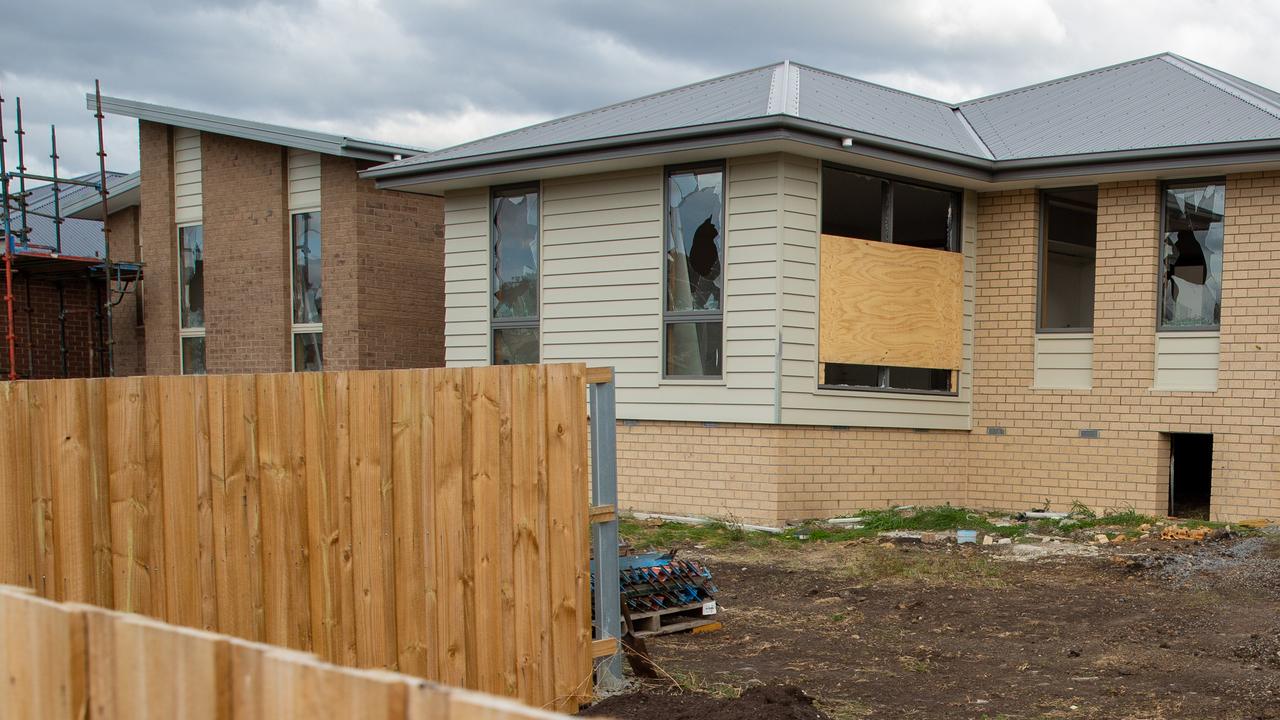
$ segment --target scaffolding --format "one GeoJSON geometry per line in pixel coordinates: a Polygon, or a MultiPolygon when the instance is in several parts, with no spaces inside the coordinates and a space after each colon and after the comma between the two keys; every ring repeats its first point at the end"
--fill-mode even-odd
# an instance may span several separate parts
{"type": "Polygon", "coordinates": [[[140,262],[113,262],[110,238],[108,197],[109,193],[100,84],[96,79],[94,87],[98,166],[96,179],[70,178],[59,175],[56,126],[50,125],[51,176],[28,172],[21,98],[15,98],[16,169],[11,171],[7,163],[6,146],[9,141],[4,132],[4,97],[0,93],[0,194],[4,243],[3,253],[4,297],[7,325],[5,337],[9,380],[19,380],[15,323],[15,275],[25,283],[27,331],[27,378],[35,374],[33,318],[35,310],[31,298],[31,279],[38,278],[51,280],[57,289],[58,305],[60,376],[70,377],[65,281],[72,278],[84,279],[92,296],[89,300],[89,376],[111,376],[115,374],[113,309],[134,291],[143,273],[140,262]],[[98,195],[101,209],[102,257],[90,257],[63,253],[63,222],[61,196],[65,185],[90,188],[98,195]],[[50,183],[52,194],[52,213],[30,208],[28,181],[50,183]],[[52,222],[53,244],[32,242],[31,217],[41,217],[52,222]]]}

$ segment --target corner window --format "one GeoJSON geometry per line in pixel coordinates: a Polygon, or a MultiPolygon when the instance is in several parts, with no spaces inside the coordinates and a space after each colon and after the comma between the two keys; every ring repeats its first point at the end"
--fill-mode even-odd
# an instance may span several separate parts
{"type": "Polygon", "coordinates": [[[291,279],[293,358],[295,371],[319,371],[323,369],[322,350],[323,327],[322,312],[323,299],[322,280],[321,212],[314,211],[293,214],[291,220],[291,279]]]}
{"type": "Polygon", "coordinates": [[[664,376],[677,378],[719,378],[723,370],[723,313],[725,250],[724,235],[724,165],[717,164],[669,169],[666,175],[665,192],[664,309],[664,376]]]}
{"type": "Polygon", "coordinates": [[[1091,332],[1094,305],[1097,225],[1097,187],[1047,190],[1042,193],[1041,216],[1041,239],[1039,275],[1038,330],[1091,332]]]}
{"type": "Polygon", "coordinates": [[[539,363],[539,291],[540,225],[539,192],[536,185],[493,190],[491,205],[492,270],[491,275],[491,316],[493,363],[501,365],[539,363]]]}
{"type": "Polygon", "coordinates": [[[180,319],[179,331],[181,372],[185,374],[205,374],[205,343],[203,230],[202,225],[178,226],[179,274],[178,286],[180,319]]]}
{"type": "Polygon", "coordinates": [[[1161,303],[1160,330],[1218,329],[1220,322],[1222,267],[1225,211],[1225,184],[1221,181],[1169,184],[1164,189],[1161,253],[1161,303]]]}
{"type": "MultiPolygon", "coordinates": [[[[901,323],[900,316],[885,308],[897,308],[938,295],[942,284],[959,289],[955,283],[932,283],[928,277],[959,281],[963,269],[956,258],[950,257],[945,274],[935,261],[959,250],[959,193],[953,190],[867,174],[835,166],[823,166],[821,235],[825,236],[822,262],[840,282],[834,284],[860,299],[847,303],[840,292],[823,293],[827,317],[821,322],[840,327],[832,336],[841,347],[833,358],[820,362],[818,383],[822,388],[943,393],[955,393],[958,360],[953,367],[927,367],[948,361],[932,352],[887,352],[889,345],[904,339],[883,332],[884,326],[901,323]],[[857,308],[842,326],[834,316],[850,307],[857,308]],[[916,249],[892,252],[879,243],[916,249]],[[911,263],[912,273],[892,269],[902,263],[911,263]],[[898,360],[895,364],[871,364],[881,358],[898,360]],[[907,362],[918,362],[925,367],[907,367],[907,362]],[[871,360],[872,363],[833,360],[871,360]],[[919,250],[938,251],[920,254],[919,250]]],[[[925,316],[936,316],[933,306],[920,311],[925,316]]],[[[946,331],[959,332],[959,325],[951,322],[946,331]]],[[[932,341],[920,341],[932,347],[932,341]]]]}

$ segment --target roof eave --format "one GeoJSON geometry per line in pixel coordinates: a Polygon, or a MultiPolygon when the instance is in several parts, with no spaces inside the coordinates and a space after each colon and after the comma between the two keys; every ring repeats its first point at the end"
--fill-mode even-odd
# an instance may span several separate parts
{"type": "MultiPolygon", "coordinates": [[[[286,127],[267,124],[130,100],[103,96],[101,109],[106,113],[126,116],[161,124],[187,128],[337,156],[368,160],[383,163],[395,160],[397,156],[410,156],[423,153],[422,149],[396,146],[286,127]]],[[[96,110],[95,95],[86,94],[87,109],[96,110]]]]}
{"type": "Polygon", "coordinates": [[[785,138],[837,146],[846,138],[853,142],[853,149],[886,152],[896,156],[918,158],[945,165],[961,175],[988,174],[992,168],[989,160],[829,125],[784,114],[776,114],[756,118],[603,138],[482,155],[370,168],[360,173],[361,177],[375,179],[380,187],[399,187],[447,177],[480,176],[505,172],[516,167],[524,169],[581,162],[587,157],[615,158],[669,151],[676,148],[690,149],[758,140],[760,131],[781,130],[796,134],[785,138]]]}

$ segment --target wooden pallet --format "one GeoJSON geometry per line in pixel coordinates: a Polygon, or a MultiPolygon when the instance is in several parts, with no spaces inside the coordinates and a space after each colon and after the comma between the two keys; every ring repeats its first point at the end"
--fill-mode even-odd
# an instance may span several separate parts
{"type": "Polygon", "coordinates": [[[716,623],[718,615],[702,615],[703,607],[706,601],[700,601],[684,605],[653,611],[632,613],[631,617],[636,637],[647,637],[691,630],[716,623]]]}

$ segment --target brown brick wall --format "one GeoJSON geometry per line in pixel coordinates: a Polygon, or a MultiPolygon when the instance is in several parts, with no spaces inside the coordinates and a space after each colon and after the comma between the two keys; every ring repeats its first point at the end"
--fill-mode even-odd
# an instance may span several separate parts
{"type": "Polygon", "coordinates": [[[619,503],[625,508],[678,515],[702,515],[769,524],[809,517],[829,517],[879,505],[951,502],[996,509],[1025,509],[1050,500],[1055,509],[1066,509],[1076,500],[1098,509],[1132,508],[1156,515],[1168,510],[1169,432],[1214,433],[1213,518],[1280,517],[1280,331],[1280,266],[1273,246],[1280,224],[1280,173],[1228,176],[1219,388],[1215,393],[1154,391],[1160,185],[1154,181],[1103,184],[1099,192],[1093,379],[1092,390],[1033,390],[1038,224],[1037,196],[1032,189],[979,195],[972,433],[659,422],[619,423],[619,503]],[[1100,431],[1097,439],[1080,438],[1082,428],[1100,431]],[[988,427],[1003,427],[1004,435],[988,435],[988,427]]]}
{"type": "Polygon", "coordinates": [[[366,369],[439,366],[443,364],[443,202],[440,198],[376,189],[371,181],[357,179],[356,172],[367,165],[349,159],[326,156],[322,159],[321,204],[323,213],[325,310],[324,321],[326,366],[333,369],[366,369]]]}
{"type": "Polygon", "coordinates": [[[148,330],[144,342],[147,374],[175,374],[179,372],[178,341],[177,272],[176,233],[174,217],[174,184],[171,127],[144,121],[139,122],[141,184],[139,220],[142,253],[146,264],[145,272],[148,279],[144,307],[144,323],[148,330]]]}
{"type": "MultiPolygon", "coordinates": [[[[144,291],[140,284],[130,285],[130,292],[124,295],[112,310],[114,376],[127,376],[145,374],[145,326],[141,324],[140,299],[144,291]]],[[[118,210],[107,218],[113,261],[137,262],[139,257],[139,243],[140,215],[138,206],[118,210]]]]}
{"type": "MultiPolygon", "coordinates": [[[[13,283],[15,340],[15,363],[19,379],[102,376],[105,368],[102,362],[99,316],[101,284],[82,277],[68,277],[56,280],[38,275],[30,277],[15,271],[13,283]],[[62,291],[62,308],[65,312],[65,326],[59,319],[59,285],[62,291]],[[66,367],[64,372],[62,349],[65,329],[66,367]]],[[[3,340],[7,335],[7,309],[0,299],[0,379],[7,379],[9,374],[8,347],[3,340]]],[[[3,292],[3,274],[0,270],[0,292],[3,292]]]]}
{"type": "Polygon", "coordinates": [[[279,146],[209,133],[201,133],[203,214],[206,267],[205,301],[207,369],[211,373],[291,371],[291,351],[287,230],[285,150],[279,146]]]}

